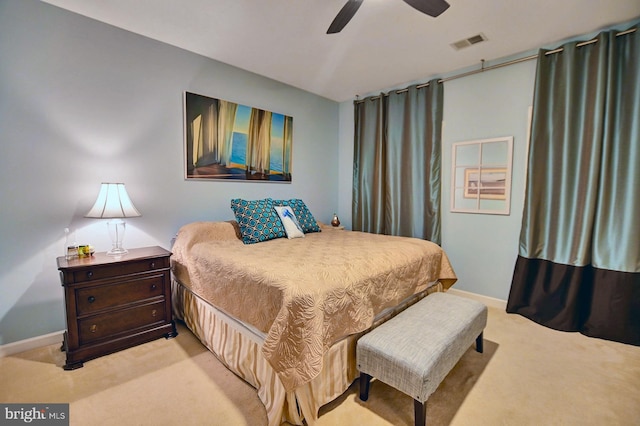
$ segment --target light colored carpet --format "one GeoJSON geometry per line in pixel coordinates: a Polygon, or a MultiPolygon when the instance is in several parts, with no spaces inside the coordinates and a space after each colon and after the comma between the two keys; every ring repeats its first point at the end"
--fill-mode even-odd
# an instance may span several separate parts
{"type": "MultiPolygon", "coordinates": [[[[640,425],[640,347],[589,338],[576,333],[562,333],[542,327],[521,317],[490,307],[488,325],[485,331],[485,353],[480,355],[471,348],[428,401],[427,424],[437,425],[640,425]]],[[[0,359],[0,402],[37,403],[69,402],[71,425],[266,425],[266,413],[254,389],[231,373],[195,339],[184,326],[178,325],[179,336],[171,340],[161,339],[85,363],[84,368],[72,371],[63,371],[64,355],[56,344],[0,359]]],[[[369,401],[359,402],[357,382],[339,398],[321,409],[318,425],[413,425],[413,400],[378,381],[372,381],[369,401]]]]}

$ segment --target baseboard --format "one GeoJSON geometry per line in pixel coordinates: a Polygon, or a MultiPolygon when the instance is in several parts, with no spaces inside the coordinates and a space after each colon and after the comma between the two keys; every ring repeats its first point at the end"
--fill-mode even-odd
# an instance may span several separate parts
{"type": "Polygon", "coordinates": [[[453,288],[451,288],[446,292],[453,294],[472,299],[479,301],[483,303],[487,306],[497,308],[502,310],[506,310],[507,301],[487,296],[477,294],[453,288]]]}
{"type": "Polygon", "coordinates": [[[4,357],[9,356],[29,350],[53,344],[58,344],[62,345],[63,335],[64,331],[59,331],[31,338],[3,345],[0,345],[0,357],[4,357]]]}

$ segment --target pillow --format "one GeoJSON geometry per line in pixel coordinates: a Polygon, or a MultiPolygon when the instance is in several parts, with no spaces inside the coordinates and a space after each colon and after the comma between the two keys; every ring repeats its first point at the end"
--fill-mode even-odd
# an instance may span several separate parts
{"type": "Polygon", "coordinates": [[[274,209],[273,199],[268,198],[267,199],[257,200],[231,199],[231,206],[239,226],[242,239],[245,244],[251,244],[278,238],[285,237],[285,231],[281,221],[274,209]]]}
{"type": "Polygon", "coordinates": [[[288,200],[273,200],[275,206],[287,206],[291,207],[304,233],[315,232],[321,232],[320,228],[317,222],[305,204],[302,199],[292,199],[288,200]]]}
{"type": "Polygon", "coordinates": [[[304,237],[304,233],[296,217],[293,212],[292,208],[288,206],[276,206],[274,207],[283,225],[288,239],[299,238],[304,237]]]}

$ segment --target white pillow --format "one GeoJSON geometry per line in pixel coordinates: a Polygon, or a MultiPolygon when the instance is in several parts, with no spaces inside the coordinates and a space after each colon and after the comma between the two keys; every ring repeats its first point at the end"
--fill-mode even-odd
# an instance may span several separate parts
{"type": "Polygon", "coordinates": [[[274,210],[275,209],[284,227],[288,239],[300,238],[305,236],[303,231],[291,207],[287,206],[274,206],[274,210]]]}

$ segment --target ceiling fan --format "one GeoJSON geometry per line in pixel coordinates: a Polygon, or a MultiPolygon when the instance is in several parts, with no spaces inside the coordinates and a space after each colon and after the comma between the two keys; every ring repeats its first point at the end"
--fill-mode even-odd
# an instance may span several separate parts
{"type": "MultiPolygon", "coordinates": [[[[346,4],[342,8],[334,19],[326,33],[331,34],[340,32],[352,18],[364,0],[348,0],[346,4]]],[[[419,11],[433,17],[437,17],[447,9],[450,5],[444,0],[402,0],[419,11]]]]}

